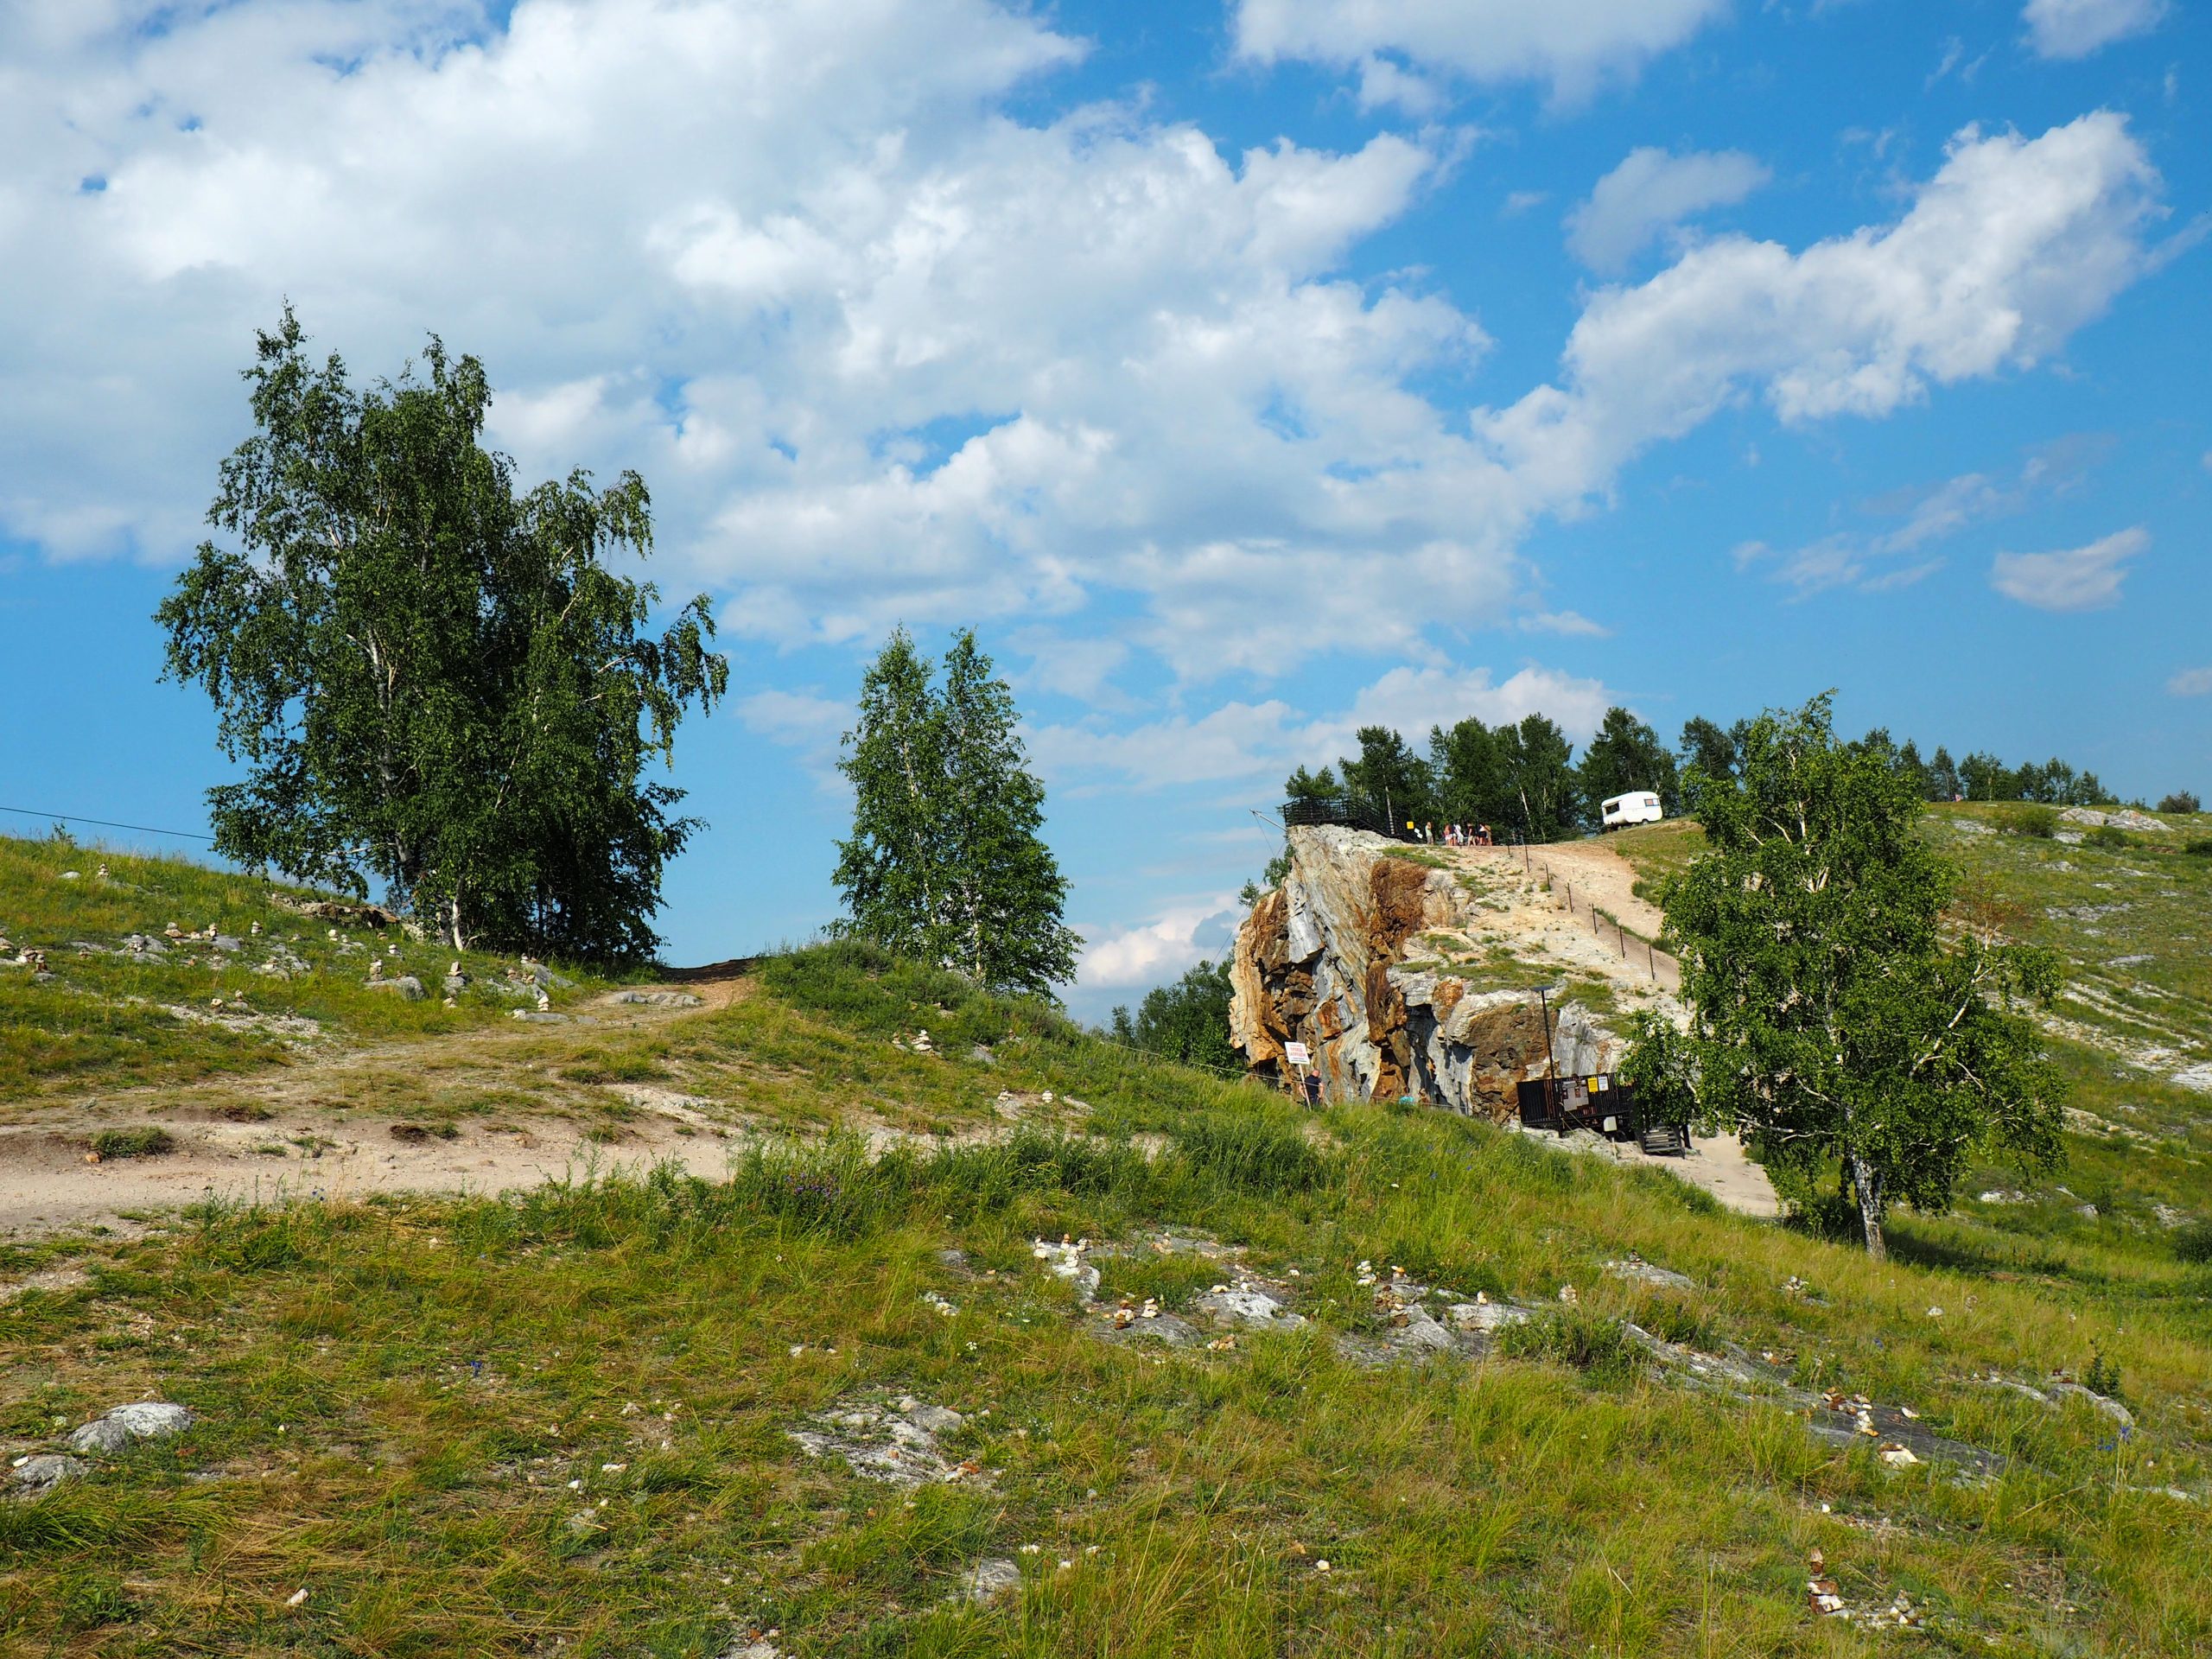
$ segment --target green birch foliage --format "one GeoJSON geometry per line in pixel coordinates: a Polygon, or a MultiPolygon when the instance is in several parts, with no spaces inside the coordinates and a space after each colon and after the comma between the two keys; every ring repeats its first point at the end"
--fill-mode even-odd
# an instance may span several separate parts
{"type": "Polygon", "coordinates": [[[895,632],[862,677],[855,728],[845,734],[840,768],[855,790],[853,837],[840,843],[835,878],[847,912],[845,931],[874,941],[899,955],[937,964],[944,960],[944,868],[948,857],[944,714],[931,683],[932,668],[902,628],[895,632]]]}
{"type": "Polygon", "coordinates": [[[1761,1159],[1800,1192],[1834,1170],[1855,1201],[1869,1251],[1882,1254],[1882,1220],[1893,1203],[1942,1211],[1974,1156],[2001,1153],[2029,1166],[2050,1166],[2059,1158],[2063,1087],[2024,1009],[2055,998],[2059,973],[2050,953],[2004,943],[1994,929],[1953,912],[1954,873],[1916,831],[1921,790],[1883,754],[1834,741],[1826,696],[1792,714],[1764,715],[1746,730],[1737,777],[1716,779],[1693,765],[1688,786],[1711,849],[1666,887],[1662,899],[1683,963],[1683,996],[1692,1013],[1687,1037],[1645,1021],[1629,1071],[1664,1096],[1693,1085],[1703,1116],[1751,1135],[1761,1159]]]}
{"type": "Polygon", "coordinates": [[[1052,987],[1073,978],[1078,939],[1062,920],[1067,883],[1041,836],[1045,790],[1027,767],[1012,693],[968,630],[956,634],[941,675],[901,629],[895,632],[862,679],[857,726],[845,736],[841,767],[855,791],[853,835],[841,843],[835,880],[847,908],[844,929],[917,959],[956,968],[987,988],[1051,996],[1052,987]]]}
{"type": "Polygon", "coordinates": [[[1224,1072],[1242,1071],[1240,1056],[1230,1041],[1229,1020],[1231,1000],[1230,963],[1226,958],[1218,963],[1203,959],[1175,981],[1147,991],[1133,1018],[1126,1006],[1113,1008],[1109,1030],[1114,1041],[1178,1061],[1224,1072]]]}
{"type": "Polygon", "coordinates": [[[650,954],[662,868],[696,825],[669,815],[682,792],[642,777],[650,759],[667,760],[685,707],[710,705],[728,684],[707,600],[696,598],[657,639],[644,632],[658,591],[608,569],[608,556],[651,550],[650,497],[634,473],[601,492],[582,471],[518,497],[512,462],[480,442],[491,391],[481,364],[432,341],[422,358],[427,374],[357,390],[337,356],[313,365],[289,308],[247,372],[256,432],[225,461],[209,520],[238,544],[204,543],[156,615],[168,634],[165,678],[200,683],[216,704],[221,747],[246,775],[208,791],[218,849],[229,857],[365,894],[370,876],[451,942],[613,961],[650,954]]]}

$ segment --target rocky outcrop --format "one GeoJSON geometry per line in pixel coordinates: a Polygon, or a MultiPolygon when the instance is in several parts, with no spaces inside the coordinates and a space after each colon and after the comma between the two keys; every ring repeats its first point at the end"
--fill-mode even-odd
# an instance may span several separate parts
{"type": "Polygon", "coordinates": [[[2066,809],[2059,816],[2063,822],[2093,827],[2108,827],[2140,832],[2167,833],[2170,828],[2164,822],[2137,810],[2123,808],[2108,811],[2091,808],[2074,807],[2066,809]]]}
{"type": "MultiPolygon", "coordinates": [[[[1545,1028],[1535,997],[1525,990],[1479,989],[1441,964],[1476,914],[1472,899],[1452,873],[1400,855],[1385,838],[1335,825],[1291,830],[1292,868],[1282,886],[1262,897],[1240,930],[1231,965],[1231,1036],[1251,1070],[1271,1081],[1287,1081],[1285,1043],[1305,1042],[1331,1099],[1393,1099],[1411,1096],[1459,1112],[1496,1118],[1512,1112],[1517,1082],[1545,1073],[1545,1028]]],[[[1560,1076],[1584,1075],[1611,1067],[1615,1039],[1580,1007],[1553,1007],[1553,1054],[1560,1076]]]]}

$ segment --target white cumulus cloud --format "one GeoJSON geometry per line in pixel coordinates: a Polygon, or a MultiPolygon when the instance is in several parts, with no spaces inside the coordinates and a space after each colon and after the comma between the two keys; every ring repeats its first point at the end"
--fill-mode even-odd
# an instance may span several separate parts
{"type": "Polygon", "coordinates": [[[2029,0],[2024,12],[2030,43],[2039,54],[2049,59],[2069,60],[2083,58],[2113,42],[2149,32],[2160,23],[2171,10],[2169,0],[2029,0]]]}
{"type": "Polygon", "coordinates": [[[1738,203],[1767,182],[1771,174],[1758,160],[1740,151],[1690,152],[1678,156],[1656,147],[1639,147],[1597,182],[1590,197],[1569,213],[1567,222],[1569,250],[1587,267],[1605,276],[1618,272],[1647,245],[1686,219],[1711,208],[1738,203]]]}
{"type": "Polygon", "coordinates": [[[1795,254],[1779,245],[1731,235],[1701,245],[1642,286],[1601,290],[1576,324],[1564,355],[1565,385],[1541,387],[1504,410],[1481,412],[1478,428],[1518,481],[1558,501],[1605,489],[1624,461],[1655,441],[1684,433],[1754,391],[1792,424],[1844,414],[1876,417],[1925,395],[1927,388],[2032,365],[2052,353],[2146,267],[2145,232],[2158,213],[2157,175],[2120,115],[2098,111],[2033,138],[1964,130],[1899,221],[1823,241],[1795,254]]]}
{"type": "MultiPolygon", "coordinates": [[[[1702,243],[1643,285],[1601,291],[1573,330],[1556,384],[1470,421],[1446,391],[1489,346],[1475,318],[1417,276],[1354,279],[1353,251],[1413,211],[1459,154],[1454,136],[1382,134],[1342,152],[1286,142],[1229,154],[1198,126],[1111,104],[1019,119],[1016,99],[1085,51],[1030,13],[976,0],[859,0],[832,9],[757,0],[519,0],[503,22],[487,0],[306,0],[183,10],[119,1],[0,9],[0,254],[12,283],[0,331],[0,530],[57,556],[183,556],[245,410],[235,372],[284,299],[364,376],[393,371],[430,327],[486,359],[498,387],[493,431],[528,476],[636,466],[652,483],[664,583],[715,588],[729,635],[833,645],[958,621],[1080,637],[1073,620],[1103,594],[1127,597],[1116,640],[1193,682],[1233,671],[1273,678],[1322,632],[1404,661],[1441,664],[1444,628],[1588,626],[1547,607],[1520,549],[1532,524],[1605,495],[1628,456],[1756,391],[1788,421],[1883,412],[1931,385],[2037,361],[2140,270],[2158,181],[2120,117],[2094,114],[2035,138],[1966,132],[1900,220],[1791,250],[1735,236],[1702,243]]],[[[1707,4],[1255,4],[1238,12],[1239,39],[1255,55],[1394,50],[1441,75],[1543,73],[1631,60],[1714,14],[1707,4]]],[[[1078,696],[1143,672],[1112,650],[1045,657],[1029,680],[1078,696]]]]}
{"type": "Polygon", "coordinates": [[[2212,665],[2178,671],[2169,680],[2166,689],[2170,694],[2177,696],[2187,696],[2212,695],[2212,665]]]}
{"type": "Polygon", "coordinates": [[[2031,554],[2004,552],[1996,555],[1991,570],[1991,584],[2005,595],[2038,609],[2065,613],[2105,608],[2119,602],[2127,561],[2141,554],[2150,543],[2149,532],[2140,526],[2124,530],[2075,550],[2031,554]]]}
{"type": "Polygon", "coordinates": [[[1225,893],[1170,907],[1151,921],[1120,928],[1084,931],[1085,943],[1077,963],[1077,986],[1083,990],[1146,988],[1173,979],[1203,958],[1219,959],[1230,948],[1243,912],[1233,894],[1225,893]]]}
{"type": "Polygon", "coordinates": [[[1239,54],[1262,61],[1297,58],[1371,73],[1372,60],[1385,54],[1478,83],[1528,79],[1547,82],[1568,97],[1582,94],[1606,78],[1632,73],[1649,59],[1682,43],[1706,23],[1726,13],[1726,0],[1239,0],[1233,25],[1239,54]]]}

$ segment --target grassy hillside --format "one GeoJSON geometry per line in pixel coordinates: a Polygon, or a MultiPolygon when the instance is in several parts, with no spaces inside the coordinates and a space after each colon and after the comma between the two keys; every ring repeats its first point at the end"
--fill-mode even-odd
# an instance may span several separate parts
{"type": "Polygon", "coordinates": [[[33,1654],[1033,1655],[1840,1654],[2183,1654],[2212,1646],[2212,1276],[2164,1255],[1904,1221],[1891,1263],[1719,1211],[1690,1188],[1436,1114],[1341,1106],[1310,1121],[1274,1097],[1103,1046],[1046,1012],[846,949],[773,960],[743,1002],[590,1038],[606,1075],[742,1071],[754,1123],[801,1133],[749,1144],[724,1179],[575,1179],[512,1198],[206,1208],[144,1236],[0,1249],[0,1440],[11,1463],[118,1402],[158,1396],[198,1414],[190,1432],[105,1457],[43,1497],[0,1502],[0,1652],[33,1654]],[[957,1135],[880,1156],[819,1126],[842,1104],[916,1096],[957,1135]],[[1433,1309],[1478,1297],[1544,1311],[1497,1338],[1428,1343],[1401,1300],[1433,1309]],[[1204,1315],[1220,1285],[1267,1292],[1306,1323],[1238,1329],[1204,1315]],[[2047,1385],[2094,1366],[2134,1421],[2047,1385]],[[1837,1432],[1827,1391],[1866,1395],[1882,1433],[1837,1432]],[[1010,1563],[1012,1586],[984,1603],[964,1590],[980,1563],[1010,1563]],[[1859,1618],[1825,1617],[1808,1604],[1816,1575],[1859,1618]],[[1637,1258],[1685,1276],[1672,1285],[1606,1271],[1637,1258]],[[1872,1628],[1903,1599],[1914,1636],[1872,1628]],[[1891,1433],[1928,1455],[1883,1460],[1891,1433]]]}
{"type": "MultiPolygon", "coordinates": [[[[2068,965],[2069,989],[2050,1026],[2050,1048],[2073,1088],[2066,1171],[2031,1182],[1999,1167],[1974,1172],[1959,1217],[1921,1224],[1924,1235],[1966,1250],[1994,1249],[2000,1236],[2024,1253],[2056,1252],[2085,1262],[2170,1257],[2178,1235],[2212,1213],[2212,858],[2184,850],[2212,834],[2212,816],[2168,816],[2171,833],[2091,832],[2058,823],[2072,842],[2024,831],[2048,828],[2047,817],[2014,804],[1932,807],[1925,831],[1962,869],[1964,899],[2012,937],[2056,950],[2068,965]]],[[[1703,842],[1694,823],[1675,822],[1627,830],[1607,839],[1641,874],[1637,892],[1655,896],[1659,882],[1688,864],[1703,842]]]]}
{"type": "MultiPolygon", "coordinates": [[[[10,942],[9,959],[27,947],[45,950],[51,979],[39,983],[24,969],[0,965],[0,1103],[86,1085],[111,1090],[266,1067],[326,1041],[401,1039],[482,1025],[535,1006],[534,997],[506,977],[516,959],[468,953],[461,960],[474,983],[445,1008],[442,982],[455,954],[435,942],[410,939],[396,928],[333,924],[285,906],[334,898],[173,858],[137,856],[76,846],[65,841],[0,838],[0,936],[10,942]],[[371,963],[381,959],[385,979],[415,975],[428,991],[415,1002],[366,985],[371,963]],[[156,960],[136,961],[121,946],[133,934],[158,941],[156,960]],[[210,928],[238,946],[222,950],[203,938],[168,939],[169,925],[193,935],[210,928]]],[[[566,1006],[600,982],[571,969],[552,989],[556,1007],[566,1006]]]]}

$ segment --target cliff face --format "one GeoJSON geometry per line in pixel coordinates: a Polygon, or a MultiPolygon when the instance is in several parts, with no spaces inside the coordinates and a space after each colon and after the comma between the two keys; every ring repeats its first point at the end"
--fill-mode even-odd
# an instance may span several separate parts
{"type": "MultiPolygon", "coordinates": [[[[1394,843],[1365,832],[1324,825],[1290,830],[1292,869],[1283,886],[1262,898],[1240,930],[1231,967],[1231,1036],[1253,1071],[1274,1081],[1289,1076],[1283,1044],[1305,1041],[1332,1099],[1395,1099],[1409,1094],[1465,1114],[1501,1118],[1513,1111],[1516,1084],[1545,1071],[1544,1027],[1534,994],[1519,990],[1479,991],[1438,963],[1447,959],[1478,917],[1472,897],[1453,873],[1390,855],[1394,843]]],[[[1581,1008],[1553,1007],[1554,1052],[1560,1075],[1586,1074],[1611,1065],[1615,1044],[1581,1008]]]]}

